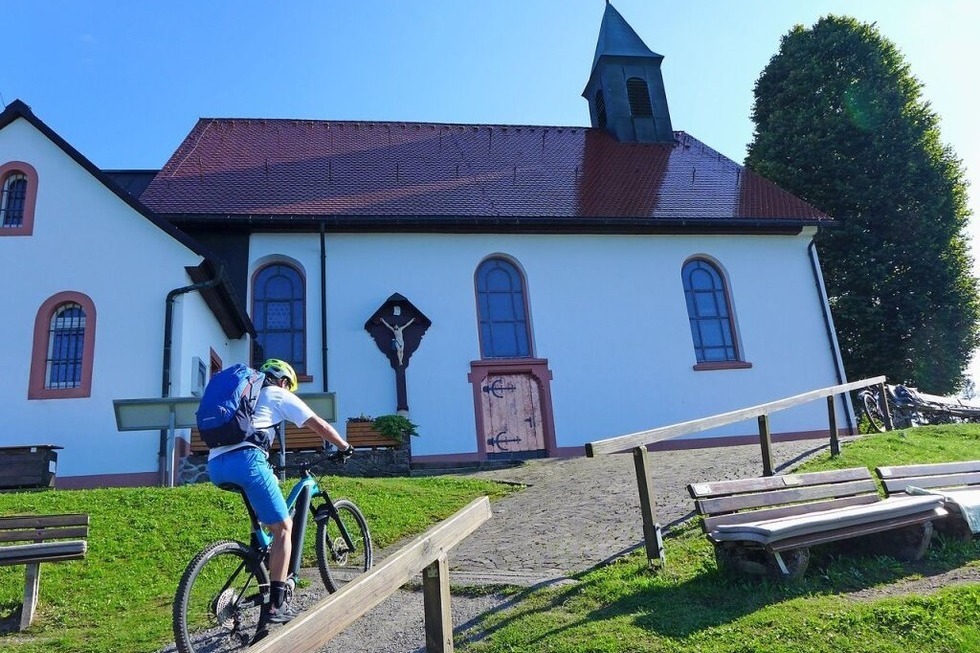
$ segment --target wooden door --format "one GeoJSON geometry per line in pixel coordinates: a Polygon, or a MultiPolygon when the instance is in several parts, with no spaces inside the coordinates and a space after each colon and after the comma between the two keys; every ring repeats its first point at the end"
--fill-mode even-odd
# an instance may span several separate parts
{"type": "Polygon", "coordinates": [[[482,385],[484,438],[488,455],[512,455],[516,457],[534,457],[545,454],[545,443],[539,387],[535,379],[528,373],[488,375],[482,385]]]}

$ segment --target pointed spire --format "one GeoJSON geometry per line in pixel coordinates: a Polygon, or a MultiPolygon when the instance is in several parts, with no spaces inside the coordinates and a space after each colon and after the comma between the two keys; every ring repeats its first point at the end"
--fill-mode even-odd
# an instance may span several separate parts
{"type": "Polygon", "coordinates": [[[618,11],[606,0],[606,5],[601,23],[593,64],[593,70],[601,56],[628,56],[651,57],[663,60],[663,56],[651,51],[618,11]]]}
{"type": "Polygon", "coordinates": [[[589,103],[591,123],[594,128],[605,129],[622,142],[661,143],[673,143],[673,135],[661,68],[664,57],[650,50],[624,18],[607,0],[599,32],[593,64],[583,95],[589,103]]]}

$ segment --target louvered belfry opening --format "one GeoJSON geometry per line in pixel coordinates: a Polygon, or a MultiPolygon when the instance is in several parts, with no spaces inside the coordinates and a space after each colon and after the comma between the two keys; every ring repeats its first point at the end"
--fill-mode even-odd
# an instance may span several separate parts
{"type": "Polygon", "coordinates": [[[645,80],[635,77],[627,79],[627,95],[632,117],[649,117],[653,115],[651,99],[648,86],[645,80]]]}

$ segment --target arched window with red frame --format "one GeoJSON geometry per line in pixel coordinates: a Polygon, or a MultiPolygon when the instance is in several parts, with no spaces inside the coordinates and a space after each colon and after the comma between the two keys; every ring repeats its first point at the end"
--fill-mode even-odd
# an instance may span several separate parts
{"type": "Polygon", "coordinates": [[[33,234],[34,216],[37,193],[37,173],[31,165],[19,160],[0,165],[0,236],[28,236],[33,234]]]}
{"type": "Polygon", "coordinates": [[[40,306],[35,321],[33,347],[28,394],[29,399],[75,398],[91,396],[91,391],[96,319],[95,305],[87,295],[72,291],[66,291],[54,295],[40,306]]]}

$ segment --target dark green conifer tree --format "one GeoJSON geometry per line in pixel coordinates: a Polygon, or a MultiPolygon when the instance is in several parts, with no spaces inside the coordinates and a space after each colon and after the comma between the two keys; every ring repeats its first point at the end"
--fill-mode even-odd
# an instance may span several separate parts
{"type": "Polygon", "coordinates": [[[839,221],[838,227],[822,230],[816,241],[846,370],[850,380],[885,374],[890,383],[908,383],[930,393],[945,394],[961,388],[970,357],[980,342],[980,306],[966,231],[969,214],[963,165],[940,139],[938,118],[921,96],[922,87],[895,46],[870,25],[845,17],[827,16],[808,29],[798,25],[782,38],[780,47],[756,82],[753,115],[756,129],[745,164],[839,221]]]}

